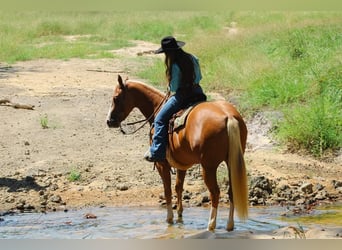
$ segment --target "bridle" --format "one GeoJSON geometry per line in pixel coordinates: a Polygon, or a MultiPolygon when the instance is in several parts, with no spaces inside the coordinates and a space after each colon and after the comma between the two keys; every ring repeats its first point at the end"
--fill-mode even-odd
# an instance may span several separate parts
{"type": "Polygon", "coordinates": [[[129,126],[131,126],[136,124],[143,123],[143,124],[138,127],[138,128],[131,132],[126,132],[122,127],[120,122],[120,130],[123,134],[128,135],[134,134],[144,127],[147,123],[151,122],[151,120],[159,111],[162,105],[167,101],[170,96],[170,91],[168,91],[164,98],[162,100],[157,107],[153,112],[148,118],[144,119],[135,122],[131,122],[124,125],[129,126]]]}

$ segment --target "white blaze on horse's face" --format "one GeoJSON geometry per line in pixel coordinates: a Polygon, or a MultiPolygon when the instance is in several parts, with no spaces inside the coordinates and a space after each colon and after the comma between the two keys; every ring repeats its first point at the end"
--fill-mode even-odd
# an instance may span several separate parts
{"type": "Polygon", "coordinates": [[[106,120],[108,124],[108,120],[109,121],[111,117],[111,113],[113,109],[113,102],[112,102],[109,107],[109,108],[106,120]]]}
{"type": "Polygon", "coordinates": [[[124,87],[122,87],[118,84],[114,89],[114,93],[112,97],[112,102],[109,109],[107,116],[107,123],[108,127],[112,128],[116,128],[120,127],[121,122],[126,118],[130,111],[127,107],[126,103],[124,87]]]}
{"type": "Polygon", "coordinates": [[[121,112],[120,107],[116,107],[116,102],[114,101],[119,99],[119,95],[116,93],[118,92],[117,89],[119,87],[116,87],[114,91],[114,94],[112,98],[112,102],[111,102],[107,116],[107,123],[108,127],[112,128],[116,128],[120,126],[121,121],[120,119],[122,115],[122,110],[121,112]]]}

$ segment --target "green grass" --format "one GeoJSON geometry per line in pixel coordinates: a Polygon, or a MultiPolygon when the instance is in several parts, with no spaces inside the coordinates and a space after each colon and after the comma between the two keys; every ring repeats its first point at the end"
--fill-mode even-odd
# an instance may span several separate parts
{"type": "Polygon", "coordinates": [[[85,58],[94,58],[113,57],[113,53],[108,53],[108,51],[131,45],[129,40],[145,40],[159,43],[160,38],[168,34],[173,34],[178,27],[184,34],[184,38],[187,38],[196,32],[214,29],[220,25],[209,14],[186,12],[90,12],[28,12],[0,12],[0,61],[4,62],[13,63],[17,61],[30,60],[38,58],[48,58],[67,59],[72,57],[85,58]],[[70,42],[71,36],[77,36],[78,40],[70,42]]]}
{"type": "MultiPolygon", "coordinates": [[[[12,63],[19,61],[46,58],[68,59],[73,57],[82,58],[112,58],[116,56],[110,51],[132,45],[131,40],[142,40],[158,43],[163,36],[173,34],[179,39],[187,42],[185,49],[199,56],[203,76],[202,85],[206,91],[214,91],[237,96],[239,101],[239,109],[246,118],[256,112],[264,110],[277,110],[284,113],[284,118],[276,125],[275,136],[285,144],[298,150],[303,149],[318,157],[323,156],[326,151],[341,149],[342,133],[341,115],[342,63],[342,12],[190,12],[186,11],[134,12],[4,12],[0,12],[0,62],[12,63]],[[237,32],[232,32],[232,22],[236,22],[237,32]]],[[[136,59],[142,65],[140,70],[131,73],[165,89],[164,64],[157,56],[150,67],[146,67],[146,60],[136,59]]]]}
{"type": "Polygon", "coordinates": [[[40,117],[40,124],[43,129],[45,129],[49,128],[49,121],[48,116],[46,113],[45,115],[40,117]]]}
{"type": "Polygon", "coordinates": [[[71,182],[79,181],[81,178],[81,174],[78,170],[74,169],[72,169],[69,174],[68,179],[71,182]]]}
{"type": "Polygon", "coordinates": [[[326,206],[328,207],[318,207],[317,210],[318,213],[315,213],[311,215],[301,216],[294,216],[289,218],[283,217],[281,219],[288,222],[295,222],[303,224],[313,224],[328,225],[341,226],[342,224],[342,209],[340,205],[337,205],[333,207],[326,206]]]}

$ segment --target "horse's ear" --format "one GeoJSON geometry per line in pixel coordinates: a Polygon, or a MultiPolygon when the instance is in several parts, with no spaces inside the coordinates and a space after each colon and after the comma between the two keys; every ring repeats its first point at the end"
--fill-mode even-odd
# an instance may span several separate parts
{"type": "Polygon", "coordinates": [[[120,86],[121,89],[125,89],[125,84],[123,82],[121,75],[118,75],[118,82],[120,86]]]}

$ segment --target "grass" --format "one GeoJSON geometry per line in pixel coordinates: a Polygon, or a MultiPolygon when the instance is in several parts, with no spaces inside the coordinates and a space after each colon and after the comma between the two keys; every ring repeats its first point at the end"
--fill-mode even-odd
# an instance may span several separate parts
{"type": "Polygon", "coordinates": [[[81,174],[78,170],[74,169],[72,169],[69,174],[68,179],[71,182],[79,181],[81,178],[81,174]]]}
{"type": "Polygon", "coordinates": [[[207,21],[200,21],[203,14],[199,13],[177,12],[102,12],[39,12],[35,11],[17,12],[0,12],[0,61],[11,63],[39,58],[48,58],[67,59],[72,57],[85,58],[96,58],[113,57],[113,53],[109,53],[108,51],[131,45],[129,40],[143,40],[159,42],[160,38],[166,34],[173,34],[175,31],[175,26],[181,27],[184,32],[186,38],[198,30],[209,30],[218,25],[214,20],[207,15],[207,21]],[[71,42],[69,38],[76,36],[80,38],[75,41],[71,42]],[[198,25],[199,29],[193,29],[194,25],[198,25]],[[170,20],[174,20],[172,25],[170,20]]]}
{"type": "Polygon", "coordinates": [[[284,220],[288,222],[295,222],[303,224],[314,224],[329,225],[329,224],[337,226],[341,226],[342,224],[342,209],[341,205],[322,207],[318,207],[316,212],[314,214],[302,216],[296,216],[288,218],[282,218],[282,220],[284,220]]]}
{"type": "MultiPolygon", "coordinates": [[[[245,117],[251,116],[256,112],[264,110],[278,110],[284,114],[284,119],[276,124],[275,136],[285,144],[298,150],[303,149],[319,158],[329,151],[340,150],[342,142],[341,105],[342,73],[342,16],[340,12],[193,12],[186,11],[168,12],[47,12],[0,12],[0,62],[13,63],[17,61],[45,58],[67,59],[72,57],[85,58],[114,58],[112,50],[131,45],[131,40],[142,40],[158,43],[163,36],[173,34],[179,39],[187,42],[185,49],[199,56],[203,76],[202,85],[206,91],[214,91],[237,96],[239,100],[239,108],[245,117]],[[236,23],[237,30],[234,34],[233,23],[236,23]]],[[[141,70],[131,73],[159,86],[165,82],[163,62],[157,57],[151,67],[144,67],[145,61],[140,59],[141,70]]]]}
{"type": "Polygon", "coordinates": [[[49,114],[45,114],[40,116],[40,124],[43,129],[50,129],[48,128],[56,129],[60,127],[60,125],[55,121],[51,122],[51,120],[48,115],[49,114]]]}
{"type": "Polygon", "coordinates": [[[40,124],[43,129],[45,129],[49,128],[49,121],[48,116],[46,113],[45,115],[40,117],[40,124]]]}

